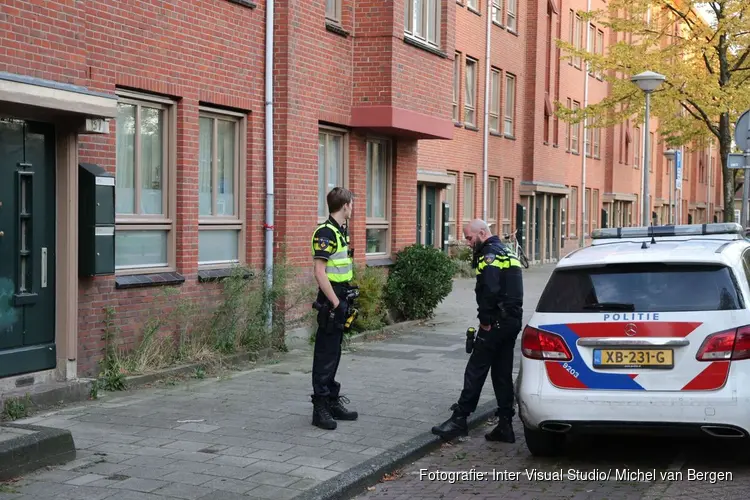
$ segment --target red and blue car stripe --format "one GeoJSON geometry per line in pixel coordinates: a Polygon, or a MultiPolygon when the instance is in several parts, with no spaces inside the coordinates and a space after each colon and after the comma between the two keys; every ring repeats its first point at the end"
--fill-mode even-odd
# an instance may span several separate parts
{"type": "MultiPolygon", "coordinates": [[[[642,322],[634,321],[632,322],[606,322],[539,325],[538,329],[557,334],[563,338],[571,352],[573,360],[567,362],[546,360],[545,367],[549,380],[556,387],[566,389],[633,390],[648,390],[636,381],[638,374],[632,373],[605,373],[593,371],[582,358],[576,342],[582,338],[619,338],[629,338],[625,332],[625,326],[632,323],[637,328],[637,337],[661,337],[684,338],[701,326],[701,322],[642,322]]],[[[710,363],[694,378],[678,390],[710,390],[720,388],[725,383],[729,369],[729,361],[716,361],[710,363]]]]}

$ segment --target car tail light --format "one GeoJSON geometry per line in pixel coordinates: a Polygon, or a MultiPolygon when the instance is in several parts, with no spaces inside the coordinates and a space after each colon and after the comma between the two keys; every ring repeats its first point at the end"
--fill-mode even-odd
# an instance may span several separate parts
{"type": "Polygon", "coordinates": [[[558,335],[528,326],[524,330],[522,336],[522,352],[525,357],[532,359],[545,360],[568,361],[572,360],[572,355],[563,338],[558,335]]]}
{"type": "Polygon", "coordinates": [[[744,326],[739,328],[715,333],[707,337],[696,354],[696,360],[701,361],[732,360],[737,360],[750,359],[750,326],[744,326]]]}

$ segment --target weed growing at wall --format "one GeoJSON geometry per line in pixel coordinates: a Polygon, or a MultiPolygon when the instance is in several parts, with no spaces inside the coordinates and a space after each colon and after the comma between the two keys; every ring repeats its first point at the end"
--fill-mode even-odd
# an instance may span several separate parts
{"type": "Polygon", "coordinates": [[[295,278],[300,271],[282,262],[275,263],[272,288],[267,288],[265,271],[257,271],[241,266],[234,267],[230,275],[220,280],[221,293],[217,296],[209,294],[197,297],[182,296],[179,287],[164,287],[153,300],[151,311],[146,319],[141,338],[137,345],[130,349],[118,344],[113,309],[109,307],[105,327],[106,350],[97,384],[92,390],[92,397],[96,397],[95,391],[100,388],[107,390],[123,390],[125,375],[145,373],[178,364],[196,362],[210,364],[220,363],[222,356],[242,352],[256,352],[266,349],[285,350],[284,334],[287,312],[313,300],[316,289],[310,284],[295,278]],[[269,309],[273,315],[269,319],[269,309]]]}

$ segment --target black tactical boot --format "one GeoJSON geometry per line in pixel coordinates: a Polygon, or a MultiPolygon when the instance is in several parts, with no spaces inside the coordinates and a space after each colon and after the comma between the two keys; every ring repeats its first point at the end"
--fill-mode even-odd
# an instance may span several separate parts
{"type": "Polygon", "coordinates": [[[432,433],[441,437],[442,439],[447,441],[460,436],[468,436],[467,414],[461,412],[457,404],[455,404],[450,407],[454,414],[447,420],[440,425],[432,427],[432,433]]]}
{"type": "Polygon", "coordinates": [[[511,419],[506,417],[500,417],[497,426],[489,433],[485,434],[486,440],[510,443],[515,443],[515,436],[512,424],[511,419]]]}
{"type": "Polygon", "coordinates": [[[329,406],[332,417],[336,420],[340,420],[353,421],[358,419],[358,412],[348,410],[342,403],[351,403],[348,399],[342,396],[329,398],[329,406]]]}
{"type": "Polygon", "coordinates": [[[328,430],[332,430],[336,429],[337,425],[331,414],[327,400],[324,398],[314,396],[312,397],[314,409],[313,410],[312,425],[316,426],[322,429],[328,430]]]}

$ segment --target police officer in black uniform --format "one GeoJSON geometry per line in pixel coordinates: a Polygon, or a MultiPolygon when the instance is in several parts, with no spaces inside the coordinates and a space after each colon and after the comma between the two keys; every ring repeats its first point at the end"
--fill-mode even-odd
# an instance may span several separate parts
{"type": "Polygon", "coordinates": [[[457,402],[451,408],[453,416],[440,425],[432,428],[432,432],[445,440],[468,435],[467,416],[476,410],[482,389],[490,370],[497,403],[496,414],[499,418],[498,425],[484,437],[490,441],[516,442],[511,422],[515,412],[512,373],[515,342],[522,326],[523,288],[521,264],[509,248],[502,244],[497,236],[492,235],[487,223],[478,219],[466,225],[463,230],[466,241],[474,248],[473,266],[476,270],[476,284],[475,291],[478,308],[479,325],[472,353],[465,370],[464,387],[457,402]]]}
{"type": "Polygon", "coordinates": [[[353,271],[353,251],[349,249],[348,221],[352,215],[353,195],[349,190],[336,186],[327,194],[327,203],[330,215],[326,221],[317,227],[312,237],[312,248],[314,264],[314,276],[319,286],[318,295],[314,306],[318,311],[318,327],[315,340],[312,374],[313,396],[312,394],[313,410],[312,424],[323,429],[332,430],[337,428],[336,420],[357,420],[358,412],[349,410],[342,404],[350,402],[340,394],[340,383],[335,380],[340,360],[345,323],[350,314],[353,271]]]}

